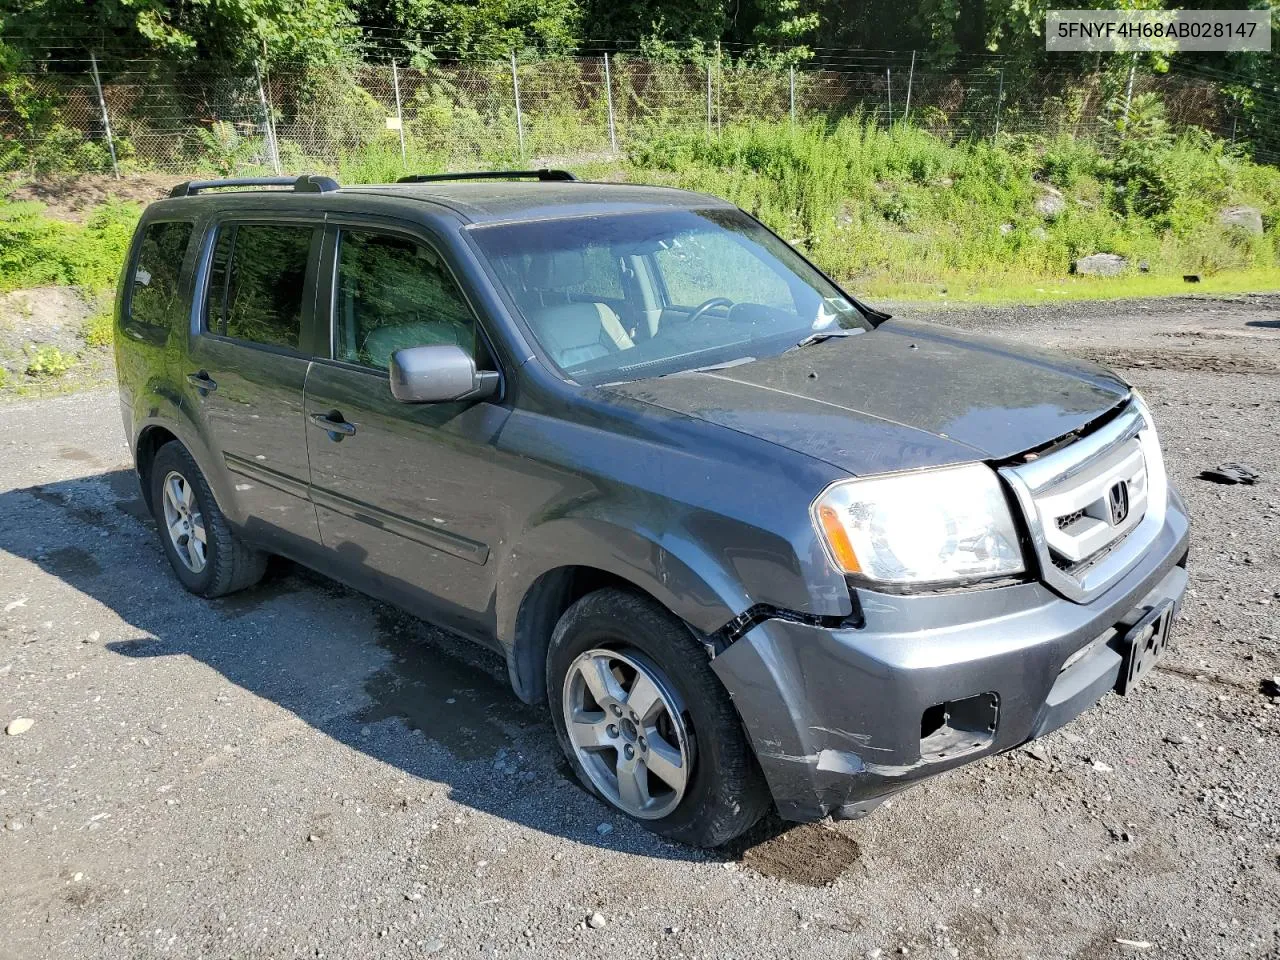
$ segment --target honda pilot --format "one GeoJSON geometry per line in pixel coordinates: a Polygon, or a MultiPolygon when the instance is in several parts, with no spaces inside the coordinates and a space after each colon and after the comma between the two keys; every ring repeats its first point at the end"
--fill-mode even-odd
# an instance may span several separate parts
{"type": "Polygon", "coordinates": [[[183,183],[142,214],[119,288],[115,329],[121,410],[141,486],[177,580],[209,598],[253,586],[273,553],[305,565],[500,653],[516,697],[543,704],[574,774],[603,801],[666,838],[701,846],[724,844],[773,807],[790,821],[859,817],[910,784],[1046,735],[1111,693],[1128,694],[1164,653],[1187,580],[1188,514],[1166,475],[1152,412],[1125,380],[1095,364],[890,316],[861,303],[751,216],[720,199],[672,189],[582,182],[560,171],[413,177],[392,185],[343,187],[324,176],[183,183]]]}

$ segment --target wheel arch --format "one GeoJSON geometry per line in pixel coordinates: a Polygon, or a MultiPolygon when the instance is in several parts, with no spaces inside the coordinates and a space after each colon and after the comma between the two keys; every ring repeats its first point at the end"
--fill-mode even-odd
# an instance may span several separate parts
{"type": "Polygon", "coordinates": [[[149,509],[153,509],[152,496],[151,473],[155,458],[161,447],[170,442],[181,442],[180,438],[171,430],[161,424],[152,424],[143,428],[138,437],[135,447],[135,467],[140,483],[144,502],[149,509]]]}
{"type": "Polygon", "coordinates": [[[555,558],[537,558],[513,550],[506,575],[500,577],[496,609],[498,637],[506,651],[511,684],[518,697],[533,704],[545,695],[545,658],[551,634],[566,609],[579,598],[602,587],[613,586],[645,595],[687,623],[694,632],[713,633],[750,604],[744,590],[707,556],[696,556],[686,563],[663,545],[637,532],[614,527],[604,530],[579,527],[551,529],[556,523],[537,528],[529,537],[529,543],[558,543],[562,548],[555,558]]]}

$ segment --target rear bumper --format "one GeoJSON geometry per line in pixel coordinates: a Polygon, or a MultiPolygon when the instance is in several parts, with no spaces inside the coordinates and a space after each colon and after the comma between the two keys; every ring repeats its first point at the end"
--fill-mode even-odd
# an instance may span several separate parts
{"type": "Polygon", "coordinates": [[[794,820],[861,816],[891,794],[919,780],[1018,745],[1053,730],[1093,705],[1115,686],[1122,662],[1119,639],[1144,613],[1165,600],[1179,602],[1185,589],[1189,522],[1181,499],[1171,490],[1164,526],[1137,565],[1086,605],[1069,601],[1038,583],[943,595],[894,596],[859,590],[865,627],[833,630],[776,619],[763,622],[713,660],[713,666],[734,699],[782,817],[794,820]]]}

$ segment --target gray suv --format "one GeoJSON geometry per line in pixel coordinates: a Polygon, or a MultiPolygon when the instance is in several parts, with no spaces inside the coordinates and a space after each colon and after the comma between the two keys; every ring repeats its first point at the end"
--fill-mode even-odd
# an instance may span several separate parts
{"type": "Polygon", "coordinates": [[[269,553],[286,556],[500,652],[521,700],[544,701],[571,769],[601,799],[669,839],[711,847],[741,834],[772,804],[788,820],[859,817],[911,783],[1045,735],[1114,690],[1126,694],[1163,653],[1186,581],[1188,515],[1167,479],[1151,411],[1123,379],[1093,364],[893,318],[862,305],[749,215],[718,199],[670,189],[580,182],[558,170],[410,178],[397,184],[341,188],[327,177],[185,183],[143,213],[119,289],[116,341],[122,415],[141,484],[177,579],[206,598],[254,585],[269,553]]]}

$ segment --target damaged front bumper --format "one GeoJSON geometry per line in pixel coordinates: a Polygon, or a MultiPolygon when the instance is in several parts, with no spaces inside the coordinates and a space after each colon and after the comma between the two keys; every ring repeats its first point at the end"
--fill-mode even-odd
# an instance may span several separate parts
{"type": "Polygon", "coordinates": [[[885,797],[917,781],[1041,736],[1074,718],[1115,687],[1123,665],[1121,637],[1150,610],[1168,601],[1178,604],[1185,589],[1188,519],[1180,498],[1171,490],[1164,526],[1136,565],[1088,603],[1072,603],[1039,582],[936,595],[894,596],[858,589],[865,626],[834,629],[776,618],[758,624],[711,662],[734,699],[782,817],[800,821],[865,815],[885,797]]]}

